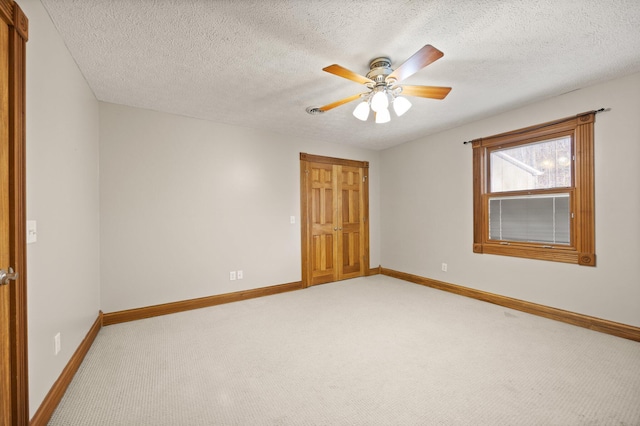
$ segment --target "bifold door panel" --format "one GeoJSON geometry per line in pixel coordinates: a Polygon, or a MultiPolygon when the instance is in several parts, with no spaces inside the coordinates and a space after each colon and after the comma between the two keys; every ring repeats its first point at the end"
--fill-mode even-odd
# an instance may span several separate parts
{"type": "Polygon", "coordinates": [[[368,212],[367,181],[368,163],[345,160],[341,160],[346,163],[357,163],[353,165],[334,163],[321,158],[321,162],[301,160],[301,172],[303,232],[303,274],[308,286],[361,276],[365,274],[368,255],[368,228],[366,222],[366,216],[368,212]]]}

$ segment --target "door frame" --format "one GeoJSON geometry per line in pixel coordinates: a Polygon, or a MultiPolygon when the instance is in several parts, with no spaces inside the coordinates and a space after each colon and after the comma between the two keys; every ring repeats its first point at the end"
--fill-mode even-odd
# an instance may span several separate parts
{"type": "Polygon", "coordinates": [[[312,280],[312,269],[309,264],[311,260],[311,223],[309,210],[311,207],[311,194],[307,191],[308,185],[308,172],[306,164],[311,162],[356,167],[365,169],[363,187],[363,205],[364,231],[363,276],[368,275],[370,267],[369,226],[369,162],[322,156],[305,153],[300,153],[300,178],[301,228],[302,288],[310,287],[312,280]]]}
{"type": "Polygon", "coordinates": [[[8,121],[9,125],[9,213],[10,264],[19,274],[18,279],[10,284],[10,351],[11,395],[2,398],[11,398],[11,416],[12,424],[25,425],[29,423],[28,361],[27,344],[26,237],[26,111],[26,43],[28,39],[28,18],[14,0],[0,0],[0,18],[8,25],[9,31],[9,101],[8,121]]]}

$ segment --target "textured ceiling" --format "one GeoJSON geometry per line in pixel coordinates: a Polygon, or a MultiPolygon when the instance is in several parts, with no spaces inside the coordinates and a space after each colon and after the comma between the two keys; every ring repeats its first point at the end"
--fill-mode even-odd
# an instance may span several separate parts
{"type": "Polygon", "coordinates": [[[98,100],[168,112],[212,121],[280,132],[292,137],[304,137],[376,149],[382,149],[530,103],[610,79],[640,71],[640,1],[636,0],[467,0],[379,1],[319,0],[41,0],[98,100]],[[304,108],[324,105],[363,91],[362,85],[321,71],[334,62],[364,76],[373,57],[390,56],[393,69],[427,43],[444,52],[444,57],[403,81],[410,85],[452,86],[453,90],[444,101],[410,97],[414,107],[401,118],[392,114],[391,123],[362,122],[351,116],[357,102],[341,106],[321,115],[308,115],[304,108]]]}

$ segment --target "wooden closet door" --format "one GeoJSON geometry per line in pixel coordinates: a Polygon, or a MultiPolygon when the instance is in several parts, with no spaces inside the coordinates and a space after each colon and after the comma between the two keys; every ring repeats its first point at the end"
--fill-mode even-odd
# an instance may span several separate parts
{"type": "Polygon", "coordinates": [[[302,245],[303,273],[303,284],[308,286],[361,276],[365,275],[368,256],[368,229],[366,218],[368,214],[367,179],[368,163],[362,162],[301,154],[302,245]]]}
{"type": "Polygon", "coordinates": [[[344,166],[335,166],[338,180],[338,232],[337,239],[338,279],[346,279],[364,275],[365,271],[364,260],[365,251],[364,246],[364,201],[363,197],[364,173],[364,168],[344,166]]]}
{"type": "Polygon", "coordinates": [[[331,164],[309,163],[308,167],[311,205],[309,218],[311,234],[311,260],[310,264],[312,284],[317,284],[334,281],[337,275],[336,260],[336,241],[338,225],[337,212],[335,200],[337,191],[337,181],[334,168],[331,164]]]}

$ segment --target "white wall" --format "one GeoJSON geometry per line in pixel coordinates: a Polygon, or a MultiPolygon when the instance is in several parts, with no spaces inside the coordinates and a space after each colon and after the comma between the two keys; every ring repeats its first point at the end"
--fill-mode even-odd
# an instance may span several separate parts
{"type": "Polygon", "coordinates": [[[383,267],[597,317],[640,327],[640,195],[640,73],[539,102],[529,106],[383,151],[381,155],[381,257],[383,267]],[[596,268],[552,262],[473,253],[472,174],[472,148],[462,142],[573,115],[602,107],[612,110],[596,115],[595,132],[596,268]],[[441,272],[441,262],[448,263],[448,272],[441,272]]]}
{"type": "Polygon", "coordinates": [[[301,280],[299,152],[370,161],[371,266],[379,265],[379,152],[289,137],[274,133],[225,125],[168,114],[100,102],[101,270],[102,311],[110,312],[297,281],[301,280]],[[231,270],[244,270],[244,280],[229,281],[231,270]],[[290,216],[296,216],[296,224],[290,224],[290,216]]]}
{"type": "Polygon", "coordinates": [[[99,291],[99,237],[98,132],[99,118],[98,103],[70,55],[41,4],[36,0],[21,0],[20,5],[31,22],[27,49],[27,218],[37,221],[38,241],[27,246],[28,278],[28,323],[30,410],[32,416],[96,319],[100,308],[99,291]],[[62,352],[54,356],[54,334],[61,332],[62,352]]]}

